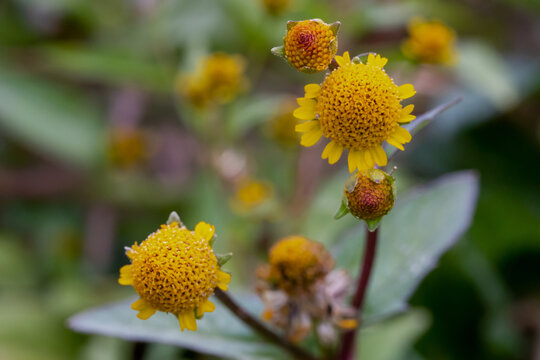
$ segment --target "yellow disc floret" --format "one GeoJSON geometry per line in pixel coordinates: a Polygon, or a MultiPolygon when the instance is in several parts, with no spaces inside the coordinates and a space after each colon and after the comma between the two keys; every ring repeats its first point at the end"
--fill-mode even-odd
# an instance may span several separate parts
{"type": "Polygon", "coordinates": [[[322,244],[307,239],[301,236],[290,236],[282,239],[271,248],[269,255],[269,260],[270,266],[268,274],[268,280],[274,283],[283,290],[290,293],[305,291],[316,281],[325,276],[332,268],[334,264],[332,257],[322,244]]]}
{"type": "Polygon", "coordinates": [[[174,222],[169,225],[162,225],[159,230],[151,234],[140,245],[136,244],[126,250],[126,255],[131,259],[131,264],[122,267],[119,283],[123,285],[132,285],[141,298],[132,305],[132,309],[140,311],[137,316],[142,319],[147,319],[157,311],[169,312],[175,314],[178,318],[182,329],[197,330],[196,318],[214,310],[214,305],[208,299],[214,292],[216,285],[226,291],[231,276],[221,271],[214,253],[209,243],[214,234],[214,227],[201,221],[193,232],[174,222]]]}
{"type": "Polygon", "coordinates": [[[286,59],[295,69],[305,72],[319,72],[327,69],[337,51],[337,39],[336,34],[339,23],[329,25],[318,19],[300,21],[288,23],[288,31],[284,39],[284,54],[286,59]]]}
{"type": "Polygon", "coordinates": [[[409,24],[409,38],[403,42],[402,49],[405,55],[420,62],[434,64],[445,64],[450,65],[455,63],[456,58],[455,45],[456,35],[453,29],[441,22],[436,20],[432,21],[425,21],[421,19],[413,19],[409,24]]]}
{"type": "Polygon", "coordinates": [[[413,105],[402,107],[401,100],[411,97],[415,92],[413,86],[409,84],[397,86],[383,69],[388,59],[370,53],[366,64],[351,61],[347,51],[343,56],[335,56],[339,67],[326,77],[322,85],[314,84],[307,85],[305,97],[298,99],[299,108],[295,110],[294,115],[301,120],[310,120],[297,126],[296,131],[304,133],[300,143],[305,146],[313,146],[323,135],[331,140],[321,155],[332,164],[338,161],[344,149],[349,149],[349,170],[373,168],[377,164],[383,167],[388,161],[382,146],[383,140],[403,151],[403,144],[409,142],[412,136],[399,124],[409,122],[415,118],[411,113],[413,105]]]}

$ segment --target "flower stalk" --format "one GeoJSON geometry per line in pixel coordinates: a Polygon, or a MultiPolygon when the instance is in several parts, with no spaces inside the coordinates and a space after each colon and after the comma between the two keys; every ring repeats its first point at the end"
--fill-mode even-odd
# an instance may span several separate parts
{"type": "Polygon", "coordinates": [[[295,359],[308,360],[317,360],[316,358],[301,348],[295,345],[284,338],[278,335],[269,329],[241,307],[225,292],[218,288],[215,288],[215,296],[238,318],[255,331],[276,345],[282,348],[292,355],[295,359]]]}
{"type": "Polygon", "coordinates": [[[359,326],[355,329],[348,332],[343,335],[341,347],[336,360],[351,360],[354,358],[355,350],[356,331],[360,326],[363,306],[374,262],[376,251],[378,236],[378,228],[374,231],[367,230],[367,235],[364,254],[363,258],[363,262],[354,297],[353,296],[352,306],[358,310],[359,322],[359,326]]]}

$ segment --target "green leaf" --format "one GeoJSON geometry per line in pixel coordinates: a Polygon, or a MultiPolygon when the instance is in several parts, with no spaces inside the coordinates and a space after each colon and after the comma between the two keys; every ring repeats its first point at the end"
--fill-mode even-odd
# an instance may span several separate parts
{"type": "Polygon", "coordinates": [[[429,314],[425,311],[416,309],[385,322],[367,328],[360,332],[359,346],[359,350],[356,355],[356,359],[360,360],[403,360],[409,351],[410,353],[414,343],[418,338],[428,327],[431,321],[429,314]]]}
{"type": "Polygon", "coordinates": [[[169,93],[172,89],[175,72],[175,68],[169,68],[160,63],[156,63],[133,55],[117,51],[61,46],[50,46],[38,49],[38,55],[43,58],[43,66],[67,74],[88,80],[119,86],[137,86],[149,90],[169,93]]]}
{"type": "MultiPolygon", "coordinates": [[[[478,178],[474,172],[466,171],[444,176],[430,184],[416,189],[406,196],[397,199],[394,209],[384,217],[380,225],[378,246],[373,273],[368,289],[365,315],[367,319],[375,320],[405,309],[407,301],[424,277],[435,267],[440,256],[457,242],[470,225],[475,210],[478,191],[478,178]]],[[[345,267],[353,274],[358,273],[365,233],[365,227],[356,225],[339,234],[340,240],[333,250],[337,257],[338,265],[345,267]]]]}
{"type": "Polygon", "coordinates": [[[61,87],[31,76],[18,73],[4,64],[0,73],[0,127],[14,138],[48,154],[77,166],[86,167],[95,166],[102,157],[104,142],[102,126],[103,120],[101,115],[92,104],[86,101],[72,89],[61,87]]]}
{"type": "MultiPolygon", "coordinates": [[[[198,321],[198,328],[196,332],[187,331],[181,332],[177,319],[173,315],[158,312],[148,320],[141,320],[136,317],[136,312],[129,307],[133,300],[120,302],[98,308],[88,310],[71,317],[68,321],[68,325],[73,331],[92,334],[98,334],[117,337],[130,341],[154,342],[178,346],[199,352],[228,358],[241,359],[251,359],[288,358],[282,352],[254,335],[249,328],[229,312],[217,299],[213,299],[216,305],[215,312],[205,314],[204,318],[198,321]]],[[[252,312],[260,312],[262,308],[260,301],[253,295],[240,298],[237,301],[252,312]]]]}

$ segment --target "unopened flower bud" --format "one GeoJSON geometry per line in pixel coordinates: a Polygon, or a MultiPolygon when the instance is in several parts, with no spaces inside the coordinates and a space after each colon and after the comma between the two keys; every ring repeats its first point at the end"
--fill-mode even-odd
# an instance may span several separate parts
{"type": "Polygon", "coordinates": [[[309,73],[314,73],[326,70],[330,64],[337,51],[337,32],[341,23],[326,24],[321,19],[314,19],[297,22],[289,21],[287,25],[287,33],[284,39],[284,46],[271,49],[273,53],[286,59],[290,65],[299,71],[309,73]]]}
{"type": "MultiPolygon", "coordinates": [[[[370,230],[374,230],[377,226],[383,216],[389,213],[394,204],[395,198],[393,177],[378,169],[369,169],[352,175],[345,187],[342,208],[345,212],[349,212],[356,217],[362,220],[366,221],[370,230]]],[[[345,215],[340,213],[336,217],[345,215]]]]}

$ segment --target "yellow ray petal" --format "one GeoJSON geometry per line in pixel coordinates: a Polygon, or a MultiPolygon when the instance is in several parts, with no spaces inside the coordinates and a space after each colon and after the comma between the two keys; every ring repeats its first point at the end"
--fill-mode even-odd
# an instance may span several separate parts
{"type": "Polygon", "coordinates": [[[215,227],[207,223],[203,222],[200,222],[196,225],[195,230],[195,234],[199,236],[203,239],[207,241],[209,241],[213,238],[215,231],[215,227]]]}
{"type": "Polygon", "coordinates": [[[337,162],[340,158],[342,154],[344,148],[333,141],[330,141],[325,148],[322,154],[322,159],[328,159],[329,164],[333,164],[337,162]]]}
{"type": "Polygon", "coordinates": [[[370,65],[381,68],[382,69],[386,64],[388,60],[387,58],[381,57],[379,54],[375,54],[371,53],[368,55],[367,64],[370,65]]]}
{"type": "Polygon", "coordinates": [[[120,277],[117,282],[121,285],[133,285],[132,269],[131,265],[124,265],[120,270],[120,277]]]}
{"type": "Polygon", "coordinates": [[[394,132],[389,136],[392,138],[397,141],[398,141],[403,144],[406,143],[410,142],[412,138],[411,134],[404,128],[400,126],[398,126],[394,132]]]}
{"type": "Polygon", "coordinates": [[[178,318],[181,329],[183,332],[185,328],[192,331],[196,331],[197,329],[196,317],[195,316],[194,311],[190,310],[180,314],[178,314],[178,318]]]}
{"type": "Polygon", "coordinates": [[[413,110],[414,109],[414,105],[412,104],[410,104],[406,106],[402,109],[402,115],[410,114],[413,110]]]}
{"type": "Polygon", "coordinates": [[[403,151],[404,149],[403,145],[400,142],[396,141],[391,138],[387,138],[386,141],[389,144],[403,151]]]}
{"type": "Polygon", "coordinates": [[[309,121],[299,124],[295,126],[295,131],[298,132],[307,132],[316,129],[320,129],[320,124],[318,120],[312,120],[314,121],[309,121]]]}
{"type": "Polygon", "coordinates": [[[207,301],[197,307],[197,317],[200,317],[204,315],[204,313],[211,312],[212,312],[215,310],[215,306],[211,301],[207,300],[207,301]]]}
{"type": "Polygon", "coordinates": [[[227,291],[228,287],[228,283],[229,284],[231,279],[231,275],[225,272],[221,271],[218,272],[217,281],[217,287],[224,291],[227,291]]]}
{"type": "Polygon", "coordinates": [[[314,107],[313,108],[309,107],[299,107],[294,110],[293,115],[297,118],[301,120],[311,120],[316,118],[316,111],[314,107]]]}
{"type": "Polygon", "coordinates": [[[305,97],[308,98],[315,98],[319,95],[321,90],[321,86],[318,84],[309,84],[304,87],[305,93],[305,97]]]}
{"type": "Polygon", "coordinates": [[[412,84],[405,84],[398,87],[398,94],[401,99],[406,99],[411,97],[415,95],[416,92],[412,84]]]}
{"type": "Polygon", "coordinates": [[[375,162],[369,150],[363,150],[362,153],[363,153],[364,161],[365,165],[369,168],[373,168],[375,166],[375,162]]]}
{"type": "Polygon", "coordinates": [[[156,309],[152,308],[152,306],[144,300],[140,299],[131,304],[131,308],[134,310],[138,311],[137,317],[143,320],[145,320],[151,317],[156,311],[156,309]]]}
{"type": "Polygon", "coordinates": [[[323,134],[322,130],[319,128],[320,129],[315,129],[310,131],[303,134],[300,141],[301,145],[308,147],[312,146],[319,141],[323,134]]]}
{"type": "Polygon", "coordinates": [[[127,248],[126,253],[129,259],[133,260],[139,248],[139,247],[136,241],[135,244],[130,247],[132,248],[127,248]]]}
{"type": "Polygon", "coordinates": [[[415,119],[416,117],[416,116],[408,114],[407,115],[403,115],[398,119],[398,123],[403,124],[408,123],[415,119]]]}
{"type": "Polygon", "coordinates": [[[370,151],[372,156],[376,163],[380,166],[386,166],[387,164],[387,158],[386,154],[384,150],[381,146],[375,146],[368,150],[370,151]]]}
{"type": "Polygon", "coordinates": [[[336,62],[341,66],[345,66],[351,62],[349,52],[347,51],[343,53],[343,56],[335,56],[336,62]]]}
{"type": "Polygon", "coordinates": [[[299,106],[304,107],[315,107],[317,102],[316,103],[315,99],[302,97],[303,98],[297,98],[297,102],[299,106]]]}
{"type": "Polygon", "coordinates": [[[361,152],[357,150],[349,150],[348,158],[348,162],[349,170],[351,173],[355,171],[354,170],[358,168],[360,170],[366,168],[365,164],[364,163],[363,156],[362,152],[361,152]]]}

